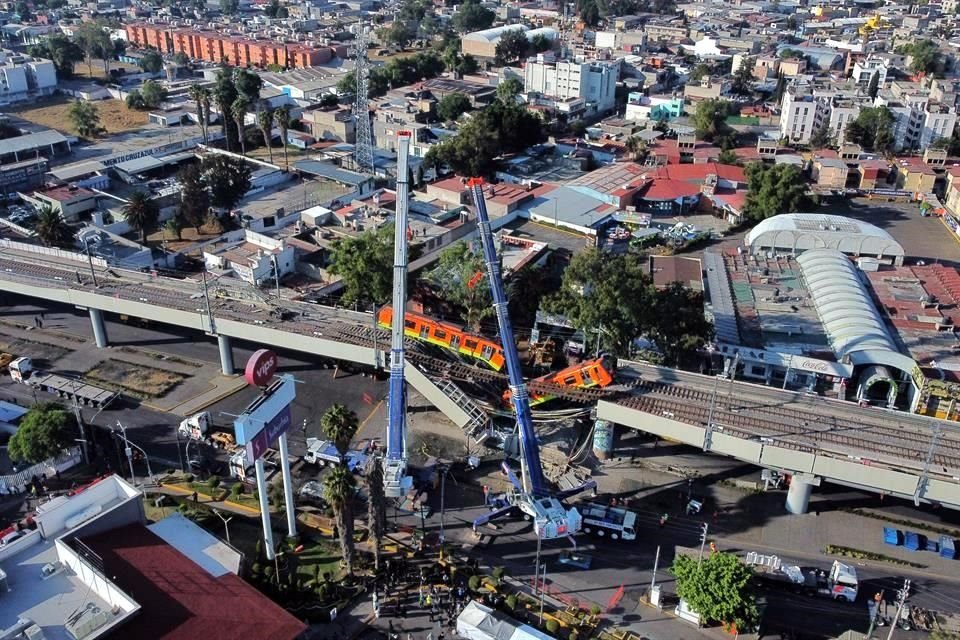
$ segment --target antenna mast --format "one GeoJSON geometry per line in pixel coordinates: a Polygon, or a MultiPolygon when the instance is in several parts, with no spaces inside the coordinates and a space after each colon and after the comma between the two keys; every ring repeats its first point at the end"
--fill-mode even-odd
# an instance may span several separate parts
{"type": "Polygon", "coordinates": [[[367,57],[368,27],[361,21],[358,26],[355,42],[355,76],[356,84],[353,111],[355,127],[354,163],[357,170],[363,173],[374,175],[373,150],[373,145],[368,106],[369,86],[369,61],[367,57]]]}

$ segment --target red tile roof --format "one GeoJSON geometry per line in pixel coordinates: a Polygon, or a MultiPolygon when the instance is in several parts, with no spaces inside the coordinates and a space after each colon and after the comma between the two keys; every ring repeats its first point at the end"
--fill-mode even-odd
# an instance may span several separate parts
{"type": "Polygon", "coordinates": [[[234,574],[228,574],[216,578],[142,525],[129,525],[83,540],[87,545],[103,559],[103,566],[116,585],[141,605],[141,613],[110,636],[120,638],[148,638],[155,640],[234,640],[238,638],[254,638],[258,640],[293,640],[307,628],[304,624],[234,574]]]}
{"type": "Polygon", "coordinates": [[[695,181],[702,182],[707,175],[714,174],[720,179],[746,184],[746,178],[743,168],[738,166],[715,163],[705,163],[701,164],[685,164],[671,165],[659,168],[655,174],[657,178],[686,181],[686,182],[695,181]]]}
{"type": "Polygon", "coordinates": [[[692,197],[700,192],[699,186],[687,182],[667,179],[657,179],[651,185],[641,197],[646,200],[676,200],[683,197],[692,197]]]}

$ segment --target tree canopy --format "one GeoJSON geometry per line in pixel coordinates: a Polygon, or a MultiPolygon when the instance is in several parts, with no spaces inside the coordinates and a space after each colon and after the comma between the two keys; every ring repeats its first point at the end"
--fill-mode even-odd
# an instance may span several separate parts
{"type": "Polygon", "coordinates": [[[38,216],[34,228],[41,242],[48,247],[69,248],[73,246],[74,234],[62,215],[59,209],[54,209],[50,204],[45,204],[38,212],[38,216]]]}
{"type": "Polygon", "coordinates": [[[211,205],[228,210],[233,208],[244,196],[250,187],[251,168],[247,163],[237,158],[216,154],[210,154],[203,161],[201,167],[204,182],[209,191],[211,205]]]}
{"type": "Polygon", "coordinates": [[[806,211],[817,205],[809,194],[807,186],[799,168],[792,165],[781,164],[768,166],[755,161],[747,166],[745,172],[748,179],[748,191],[743,213],[749,219],[756,222],[781,213],[806,211]]]}
{"type": "Polygon", "coordinates": [[[830,145],[831,139],[829,121],[825,119],[822,125],[813,131],[809,144],[812,149],[822,149],[830,145]]]}
{"type": "Polygon", "coordinates": [[[425,279],[434,291],[438,292],[443,300],[451,305],[461,316],[463,323],[473,331],[479,331],[482,320],[493,314],[492,295],[482,253],[472,249],[468,243],[463,242],[452,245],[440,254],[437,266],[426,275],[425,279]]]}
{"type": "Polygon", "coordinates": [[[929,39],[921,39],[896,48],[898,53],[909,56],[908,68],[913,74],[925,73],[942,74],[945,66],[943,56],[940,52],[938,44],[934,41],[929,39]]]}
{"type": "Polygon", "coordinates": [[[64,34],[60,33],[55,33],[50,35],[38,44],[28,47],[28,53],[33,56],[50,59],[54,66],[58,76],[61,80],[73,78],[75,63],[82,58],[84,54],[83,49],[64,34]]]}
{"type": "Polygon", "coordinates": [[[178,205],[177,215],[184,223],[193,227],[198,231],[205,222],[209,213],[210,202],[208,193],[204,183],[200,164],[190,164],[181,169],[177,177],[181,187],[181,199],[178,205]]]}
{"type": "Polygon", "coordinates": [[[518,152],[544,139],[542,120],[521,106],[505,104],[498,100],[474,115],[469,122],[465,123],[456,135],[431,148],[425,159],[427,166],[435,166],[439,163],[445,164],[460,175],[492,177],[497,167],[497,159],[501,154],[518,152]]]}
{"type": "Polygon", "coordinates": [[[612,16],[632,15],[642,13],[672,14],[677,12],[675,0],[577,0],[576,7],[581,19],[589,26],[596,26],[600,20],[612,16]]]}
{"type": "Polygon", "coordinates": [[[131,195],[130,199],[123,209],[124,216],[132,229],[138,231],[143,244],[146,240],[146,235],[148,231],[156,226],[159,215],[159,208],[155,201],[152,200],[146,192],[138,190],[131,195]]]}
{"type": "Polygon", "coordinates": [[[455,120],[463,113],[470,110],[472,106],[469,97],[461,93],[450,93],[442,98],[437,104],[437,116],[444,121],[450,121],[455,120]]]}
{"type": "Polygon", "coordinates": [[[67,116],[79,135],[87,138],[95,136],[101,132],[99,112],[95,104],[91,102],[83,100],[74,100],[68,109],[67,116]]]}
{"type": "Polygon", "coordinates": [[[321,415],[321,426],[324,436],[333,442],[342,460],[346,456],[351,442],[359,427],[359,421],[355,413],[342,404],[334,404],[321,415]]]}
{"type": "Polygon", "coordinates": [[[331,255],[331,263],[328,270],[335,275],[339,275],[344,285],[343,293],[341,297],[344,304],[351,305],[357,303],[364,306],[374,303],[378,305],[386,303],[390,298],[392,291],[393,243],[393,225],[385,225],[375,230],[369,230],[357,236],[340,239],[333,244],[331,255]]]}
{"type": "Polygon", "coordinates": [[[509,105],[515,104],[517,96],[523,92],[524,88],[523,82],[517,78],[511,76],[506,78],[499,83],[497,87],[497,95],[498,99],[509,105]]]}
{"type": "Polygon", "coordinates": [[[508,31],[502,34],[495,48],[495,55],[497,64],[501,65],[521,59],[530,48],[530,42],[523,30],[518,29],[508,31]]]}
{"type": "Polygon", "coordinates": [[[478,0],[465,0],[458,8],[453,17],[452,22],[455,29],[462,33],[468,33],[489,28],[494,22],[496,15],[493,11],[487,9],[480,4],[478,0]]]}
{"type": "Polygon", "coordinates": [[[9,440],[8,451],[10,458],[35,464],[58,455],[73,442],[75,435],[73,431],[76,425],[74,416],[61,405],[54,403],[42,403],[34,406],[22,418],[16,432],[9,440]]]}
{"type": "Polygon", "coordinates": [[[846,140],[860,145],[865,151],[886,153],[893,150],[895,144],[894,131],[895,118],[886,106],[862,108],[856,118],[847,125],[845,132],[846,140]]]}
{"type": "Polygon", "coordinates": [[[697,612],[704,620],[732,624],[741,632],[749,632],[759,623],[759,613],[756,603],[752,569],[731,553],[712,553],[703,559],[699,566],[696,559],[685,555],[679,555],[675,557],[671,570],[676,578],[676,590],[679,597],[686,601],[692,610],[697,612]]]}
{"type": "Polygon", "coordinates": [[[377,35],[386,43],[396,45],[400,47],[404,47],[415,37],[416,33],[411,30],[403,20],[395,20],[390,26],[379,30],[377,35]]]}
{"type": "Polygon", "coordinates": [[[163,66],[163,58],[159,52],[151,49],[144,52],[138,63],[141,68],[146,72],[151,73],[156,73],[162,70],[163,66]]]}
{"type": "Polygon", "coordinates": [[[716,99],[707,99],[698,103],[692,118],[697,137],[707,141],[712,141],[730,133],[730,128],[724,123],[729,114],[730,103],[724,100],[716,99]]]}
{"type": "Polygon", "coordinates": [[[713,325],[704,316],[704,293],[692,289],[679,282],[675,282],[657,291],[655,298],[656,315],[654,324],[648,336],[663,355],[666,363],[675,367],[690,363],[698,351],[706,345],[713,334],[713,325]]]}

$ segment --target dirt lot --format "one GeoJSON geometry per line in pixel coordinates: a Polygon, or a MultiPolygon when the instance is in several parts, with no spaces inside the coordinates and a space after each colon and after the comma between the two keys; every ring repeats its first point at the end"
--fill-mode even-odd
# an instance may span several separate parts
{"type": "Polygon", "coordinates": [[[34,366],[40,368],[45,368],[69,354],[71,350],[53,344],[32,341],[3,334],[0,334],[0,351],[19,356],[28,356],[32,358],[34,366]]]}
{"type": "MultiPolygon", "coordinates": [[[[19,117],[39,125],[77,135],[76,131],[67,116],[70,100],[62,95],[50,99],[10,108],[7,112],[15,114],[19,117]]],[[[111,99],[95,103],[99,112],[100,124],[109,134],[133,130],[145,125],[148,119],[147,112],[128,109],[124,103],[118,100],[111,99]]]]}
{"type": "Polygon", "coordinates": [[[108,359],[84,374],[85,378],[114,387],[140,398],[154,398],[162,396],[186,378],[177,373],[160,369],[108,359]]]}

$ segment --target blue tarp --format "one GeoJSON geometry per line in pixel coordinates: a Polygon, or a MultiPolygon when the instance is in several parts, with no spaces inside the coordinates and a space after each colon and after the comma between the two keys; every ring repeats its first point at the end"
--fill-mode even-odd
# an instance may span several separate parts
{"type": "Polygon", "coordinates": [[[921,536],[915,532],[905,532],[904,541],[904,547],[909,550],[914,551],[920,550],[922,546],[921,536]]]}
{"type": "Polygon", "coordinates": [[[951,559],[955,559],[955,543],[954,538],[944,535],[940,537],[940,556],[946,558],[951,559]]]}
{"type": "Polygon", "coordinates": [[[884,533],[884,543],[887,544],[897,546],[902,544],[902,532],[897,529],[889,527],[884,527],[883,531],[884,533]]]}

